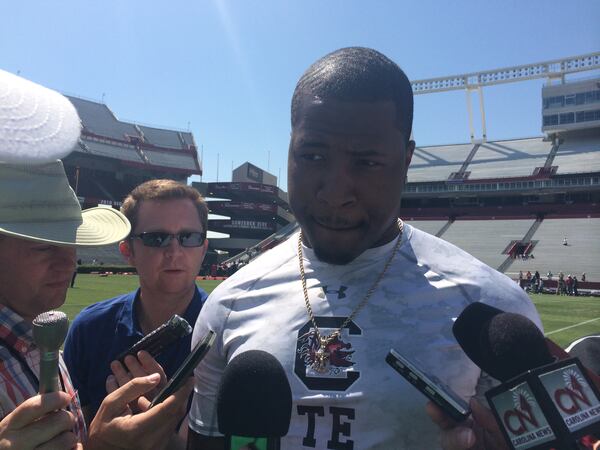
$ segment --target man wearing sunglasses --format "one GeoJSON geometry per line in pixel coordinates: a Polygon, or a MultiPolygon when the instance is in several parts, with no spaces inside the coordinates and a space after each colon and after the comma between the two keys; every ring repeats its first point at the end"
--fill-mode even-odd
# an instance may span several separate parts
{"type": "MultiPolygon", "coordinates": [[[[151,180],[135,188],[125,199],[121,210],[131,223],[131,234],[118,245],[123,257],[138,271],[140,287],[132,292],[94,304],[82,310],[71,326],[65,345],[65,360],[72,374],[74,385],[78,389],[85,416],[88,421],[93,418],[106,393],[105,383],[112,370],[120,383],[129,377],[143,375],[142,361],[130,356],[126,357],[124,367],[113,359],[176,314],[184,318],[193,327],[207,294],[196,286],[195,280],[205,256],[208,244],[206,237],[208,209],[201,195],[191,187],[172,180],[151,180]]],[[[164,369],[167,379],[171,377],[190,352],[192,335],[188,335],[165,349],[156,359],[164,369]]]]}

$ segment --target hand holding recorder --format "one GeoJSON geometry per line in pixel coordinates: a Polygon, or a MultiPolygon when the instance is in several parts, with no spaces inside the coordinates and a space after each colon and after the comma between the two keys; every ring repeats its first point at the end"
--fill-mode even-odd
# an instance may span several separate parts
{"type": "Polygon", "coordinates": [[[197,344],[169,382],[164,384],[164,373],[157,362],[145,351],[138,352],[138,359],[128,355],[124,360],[129,372],[116,360],[111,366],[114,375],[107,380],[107,389],[110,393],[102,404],[100,409],[90,428],[90,436],[94,445],[91,449],[118,444],[124,448],[155,449],[181,447],[185,444],[176,432],[177,426],[186,413],[189,396],[193,387],[193,379],[191,375],[196,366],[209,350],[215,339],[215,334],[211,331],[197,344]],[[125,423],[136,431],[122,440],[121,431],[125,423]],[[151,403],[146,397],[149,392],[154,392],[158,389],[159,393],[154,395],[151,403]],[[145,372],[157,367],[160,371],[149,375],[145,372]]]}

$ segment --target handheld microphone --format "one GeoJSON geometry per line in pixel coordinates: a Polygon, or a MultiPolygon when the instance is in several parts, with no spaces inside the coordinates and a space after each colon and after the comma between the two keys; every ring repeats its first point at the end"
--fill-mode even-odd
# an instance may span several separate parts
{"type": "Polygon", "coordinates": [[[524,316],[513,313],[509,313],[483,303],[476,302],[469,305],[459,316],[454,323],[452,331],[462,349],[471,360],[485,372],[500,381],[505,381],[530,369],[554,362],[554,358],[550,353],[545,343],[545,338],[536,325],[524,316]]]}
{"type": "Polygon", "coordinates": [[[65,339],[68,330],[69,322],[68,318],[65,313],[58,311],[48,311],[37,316],[33,321],[33,339],[40,351],[40,361],[39,394],[60,391],[59,374],[59,351],[65,339]]]}
{"type": "Polygon", "coordinates": [[[227,450],[255,449],[264,450],[280,450],[280,438],[287,434],[291,420],[292,398],[291,389],[284,370],[278,360],[267,352],[256,350],[250,350],[235,356],[225,368],[217,396],[217,415],[219,432],[226,436],[227,450]]]}
{"type": "Polygon", "coordinates": [[[577,439],[600,430],[600,395],[594,384],[587,377],[585,369],[576,357],[556,362],[548,350],[544,336],[534,323],[522,315],[506,312],[482,303],[473,303],[464,310],[454,323],[453,332],[458,342],[469,358],[484,371],[503,383],[485,393],[498,423],[511,449],[519,450],[530,449],[578,449],[577,439]]]}
{"type": "Polygon", "coordinates": [[[136,355],[139,351],[144,350],[148,352],[154,359],[167,347],[177,340],[190,334],[194,330],[185,319],[175,313],[169,320],[145,336],[128,349],[119,354],[115,359],[124,364],[124,360],[127,355],[136,355]]]}

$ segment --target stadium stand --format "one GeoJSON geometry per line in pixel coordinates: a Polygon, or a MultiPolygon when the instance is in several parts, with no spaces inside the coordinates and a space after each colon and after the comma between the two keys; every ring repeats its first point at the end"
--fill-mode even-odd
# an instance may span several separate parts
{"type": "Polygon", "coordinates": [[[446,180],[452,172],[458,172],[474,146],[473,144],[459,144],[457,145],[421,147],[416,147],[414,153],[408,175],[408,182],[422,182],[446,180]]]}
{"type": "Polygon", "coordinates": [[[435,234],[467,251],[491,266],[514,277],[522,270],[571,274],[580,276],[584,271],[588,280],[600,281],[600,242],[597,238],[600,226],[600,129],[590,131],[565,133],[553,138],[532,138],[485,142],[475,147],[457,172],[451,173],[458,164],[439,164],[446,154],[457,154],[457,145],[428,147],[429,163],[417,166],[418,177],[412,176],[413,168],[409,168],[407,185],[401,215],[411,224],[430,233],[435,234]],[[567,246],[562,245],[565,237],[569,240],[567,246]],[[430,181],[413,182],[417,179],[430,181]]]}
{"type": "Polygon", "coordinates": [[[480,144],[463,144],[442,146],[416,147],[408,175],[408,183],[421,182],[430,182],[451,179],[452,173],[468,172],[468,179],[482,179],[527,176],[532,175],[536,167],[543,167],[547,157],[552,148],[552,143],[540,137],[489,142],[480,144]]]}
{"type": "MultiPolygon", "coordinates": [[[[189,176],[202,174],[193,135],[189,132],[145,126],[120,120],[116,116],[105,104],[72,96],[68,97],[77,110],[82,122],[82,131],[78,148],[64,159],[65,171],[84,208],[92,207],[101,204],[118,208],[124,198],[134,187],[147,180],[155,178],[168,178],[186,182],[189,176]]],[[[107,264],[126,264],[116,246],[106,248],[81,250],[78,257],[88,264],[94,260],[107,264]]]]}
{"type": "Polygon", "coordinates": [[[526,234],[532,225],[534,221],[530,220],[504,220],[457,220],[447,229],[441,238],[476,256],[479,259],[492,267],[497,268],[503,263],[507,256],[501,253],[512,240],[521,240],[526,234]]]}
{"type": "Polygon", "coordinates": [[[127,264],[123,257],[120,253],[117,244],[96,248],[77,248],[77,258],[81,260],[83,264],[90,264],[94,261],[99,265],[123,265],[127,264]]]}
{"type": "MultiPolygon", "coordinates": [[[[105,104],[70,96],[70,100],[77,109],[83,125],[82,134],[79,147],[74,153],[79,155],[86,154],[103,158],[104,162],[111,161],[115,170],[122,169],[123,165],[137,166],[148,171],[146,178],[156,177],[162,175],[167,178],[187,180],[188,176],[202,173],[197,157],[196,147],[191,133],[187,132],[144,126],[119,120],[105,104]]],[[[77,166],[85,168],[89,166],[95,167],[95,164],[81,164],[81,160],[77,160],[77,166]]],[[[69,157],[65,162],[69,164],[69,157]]]]}
{"type": "Polygon", "coordinates": [[[179,149],[177,148],[195,146],[192,134],[189,132],[185,132],[161,129],[140,125],[136,126],[144,138],[144,141],[160,147],[170,148],[179,149]]]}
{"type": "Polygon", "coordinates": [[[480,179],[527,176],[532,175],[536,167],[543,167],[548,154],[552,147],[552,143],[539,138],[530,138],[517,140],[489,142],[481,144],[474,158],[466,169],[471,172],[469,178],[474,179],[480,179]]]}
{"type": "Polygon", "coordinates": [[[85,151],[97,156],[126,161],[131,161],[139,163],[144,163],[134,146],[124,144],[118,145],[115,143],[105,143],[90,139],[80,142],[81,148],[85,151]]]}
{"type": "Polygon", "coordinates": [[[159,166],[184,170],[186,171],[190,169],[189,168],[190,159],[188,155],[180,154],[182,155],[171,152],[158,151],[147,149],[144,149],[144,153],[148,159],[148,163],[159,166]]]}
{"type": "Polygon", "coordinates": [[[591,136],[573,137],[560,145],[554,160],[553,164],[558,166],[557,174],[595,172],[600,171],[600,140],[596,134],[591,136]]]}
{"type": "Polygon", "coordinates": [[[524,260],[516,259],[510,267],[511,272],[528,271],[534,272],[537,270],[544,275],[550,270],[556,277],[561,270],[565,275],[572,274],[578,277],[585,272],[588,280],[600,280],[600,241],[598,237],[600,230],[600,218],[576,218],[574,219],[547,219],[541,222],[540,226],[531,238],[536,244],[532,251],[535,257],[524,260]],[[563,241],[566,237],[568,245],[563,245],[563,241]]]}
{"type": "Polygon", "coordinates": [[[95,135],[120,140],[125,140],[127,136],[139,136],[138,132],[133,124],[119,121],[109,108],[104,104],[71,96],[68,96],[69,100],[73,103],[76,108],[82,122],[85,130],[95,135]]]}

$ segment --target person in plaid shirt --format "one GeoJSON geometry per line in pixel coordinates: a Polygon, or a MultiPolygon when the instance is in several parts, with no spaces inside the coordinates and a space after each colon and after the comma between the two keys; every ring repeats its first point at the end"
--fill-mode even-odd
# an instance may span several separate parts
{"type": "Polygon", "coordinates": [[[70,187],[60,158],[73,150],[79,136],[80,122],[75,109],[66,98],[55,92],[11,74],[0,70],[0,449],[26,449],[41,448],[90,450],[115,448],[144,449],[160,449],[169,447],[175,426],[185,414],[192,383],[188,384],[162,403],[150,409],[143,394],[157,387],[164,375],[161,367],[147,354],[141,354],[134,364],[128,365],[129,372],[126,377],[116,375],[107,379],[108,394],[87,431],[78,398],[62,359],[59,364],[60,391],[38,395],[40,352],[33,340],[32,321],[41,313],[58,308],[64,303],[75,266],[77,247],[106,245],[120,241],[128,235],[131,227],[125,216],[111,208],[98,207],[82,211],[76,195],[70,187]]]}

